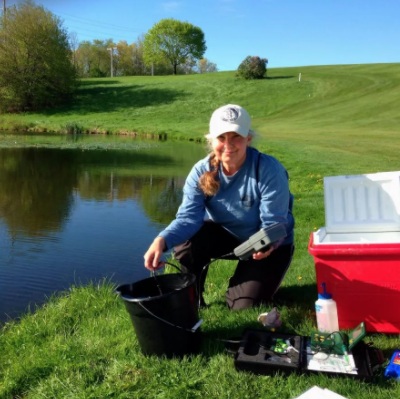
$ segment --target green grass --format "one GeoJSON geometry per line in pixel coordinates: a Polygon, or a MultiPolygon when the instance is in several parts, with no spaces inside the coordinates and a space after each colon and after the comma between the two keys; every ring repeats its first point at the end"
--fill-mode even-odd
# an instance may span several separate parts
{"type": "Polygon", "coordinates": [[[252,116],[254,127],[264,134],[275,135],[289,134],[290,138],[306,134],[330,136],[338,131],[363,138],[364,130],[373,131],[378,138],[382,131],[396,133],[400,122],[400,117],[396,106],[399,102],[400,64],[373,64],[270,69],[266,80],[246,81],[235,78],[234,72],[225,72],[197,75],[111,78],[107,79],[86,79],[82,81],[75,102],[71,105],[42,112],[16,115],[0,115],[0,127],[17,130],[28,128],[33,131],[82,129],[97,132],[134,132],[154,134],[166,133],[178,137],[201,137],[207,132],[209,117],[214,109],[226,103],[236,103],[246,107],[252,116]],[[302,72],[302,82],[298,82],[298,72],[302,72]]]}
{"type": "MultiPolygon", "coordinates": [[[[51,298],[44,308],[16,323],[6,324],[0,340],[1,377],[0,398],[181,398],[253,398],[258,397],[290,399],[314,385],[326,387],[349,398],[398,398],[400,391],[397,383],[377,378],[371,383],[319,375],[292,375],[285,377],[278,373],[272,376],[257,376],[234,370],[233,360],[224,350],[224,345],[215,338],[227,338],[239,335],[244,327],[259,328],[256,317],[264,308],[257,308],[240,312],[229,312],[222,302],[224,285],[233,268],[232,264],[220,262],[212,267],[206,296],[212,307],[201,312],[205,322],[202,327],[205,338],[201,355],[172,360],[142,356],[129,317],[122,303],[115,295],[110,284],[74,288],[64,296],[51,298]]],[[[281,307],[285,331],[307,335],[315,326],[310,305],[299,290],[293,289],[291,302],[288,286],[285,295],[287,304],[281,307]]],[[[374,341],[376,345],[390,353],[395,342],[376,335],[374,341]]]]}
{"type": "MultiPolygon", "coordinates": [[[[289,76],[293,77],[250,82],[236,81],[231,73],[196,76],[115,79],[109,84],[87,84],[84,94],[90,107],[78,119],[79,103],[73,109],[38,115],[20,115],[25,124],[40,117],[48,125],[66,123],[68,119],[87,126],[96,121],[107,129],[131,129],[147,131],[162,131],[188,138],[198,137],[206,131],[209,115],[216,106],[229,102],[236,102],[248,108],[261,137],[258,141],[259,148],[277,157],[289,170],[291,191],[295,194],[295,257],[279,294],[277,305],[282,313],[284,331],[308,336],[316,327],[314,308],[316,292],[314,263],[307,249],[310,232],[324,225],[323,176],[399,170],[398,151],[400,144],[398,108],[400,69],[398,64],[295,68],[270,71],[270,77],[289,76]],[[100,107],[101,90],[109,94],[121,85],[122,98],[114,106],[100,107]],[[129,100],[135,91],[150,96],[141,106],[135,106],[137,99],[129,100]],[[297,83],[297,72],[302,72],[303,82],[297,83]],[[150,102],[152,89],[155,96],[150,102]],[[164,88],[166,96],[161,100],[164,88]]],[[[384,399],[400,397],[400,385],[378,376],[371,384],[343,378],[330,378],[321,375],[257,376],[235,371],[232,361],[216,338],[225,338],[237,335],[246,327],[261,327],[256,320],[258,313],[269,310],[271,305],[239,312],[229,312],[223,303],[225,287],[235,265],[230,262],[219,262],[212,266],[206,284],[206,301],[212,306],[200,312],[205,321],[202,328],[206,337],[201,355],[180,360],[169,360],[141,355],[129,318],[122,303],[113,293],[110,284],[74,288],[64,296],[52,298],[44,308],[4,326],[0,336],[0,398],[197,398],[253,398],[257,397],[290,399],[314,385],[326,387],[350,399],[384,399]]],[[[399,336],[371,335],[367,337],[389,357],[400,345],[399,336]]],[[[8,136],[8,144],[12,147],[12,136],[8,136]]]]}

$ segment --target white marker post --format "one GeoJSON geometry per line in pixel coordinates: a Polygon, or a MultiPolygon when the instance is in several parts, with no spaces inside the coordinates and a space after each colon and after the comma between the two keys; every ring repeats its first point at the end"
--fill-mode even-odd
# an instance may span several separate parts
{"type": "Polygon", "coordinates": [[[297,81],[301,82],[301,73],[299,73],[299,80],[297,81]]]}

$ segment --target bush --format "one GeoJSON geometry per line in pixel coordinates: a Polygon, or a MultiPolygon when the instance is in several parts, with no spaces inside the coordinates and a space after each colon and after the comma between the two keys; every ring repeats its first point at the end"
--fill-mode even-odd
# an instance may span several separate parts
{"type": "Polygon", "coordinates": [[[241,77],[245,79],[262,79],[266,73],[267,70],[266,65],[269,61],[267,59],[256,56],[252,57],[253,56],[247,56],[242,62],[239,66],[237,72],[237,76],[241,77]]]}
{"type": "Polygon", "coordinates": [[[73,121],[69,121],[61,125],[61,130],[63,133],[70,134],[82,134],[84,130],[84,127],[78,122],[73,121]]]}
{"type": "Polygon", "coordinates": [[[76,79],[75,69],[69,60],[71,54],[66,30],[62,26],[61,20],[50,12],[30,1],[27,1],[8,8],[7,13],[3,18],[3,23],[0,28],[0,111],[15,112],[34,110],[49,107],[61,103],[70,99],[75,89],[76,79]]]}
{"type": "Polygon", "coordinates": [[[89,77],[94,78],[100,78],[105,77],[107,76],[107,72],[103,71],[99,68],[97,67],[93,67],[95,68],[90,69],[89,77]]]}

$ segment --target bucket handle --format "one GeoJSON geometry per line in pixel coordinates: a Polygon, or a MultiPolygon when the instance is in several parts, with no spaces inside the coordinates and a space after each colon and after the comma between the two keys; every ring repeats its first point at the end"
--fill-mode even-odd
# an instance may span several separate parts
{"type": "Polygon", "coordinates": [[[181,273],[182,273],[182,270],[172,263],[165,261],[164,262],[165,264],[169,264],[168,265],[173,267],[181,273]]]}
{"type": "MultiPolygon", "coordinates": [[[[154,279],[156,283],[158,289],[161,295],[162,295],[162,291],[158,282],[157,275],[155,270],[153,270],[152,272],[151,270],[151,275],[154,279]]],[[[181,269],[180,269],[175,265],[171,263],[165,261],[164,263],[174,267],[176,269],[181,273],[182,273],[181,269]]]]}
{"type": "MultiPolygon", "coordinates": [[[[203,322],[203,319],[201,319],[190,329],[176,325],[164,319],[159,317],[153,313],[140,302],[137,302],[145,311],[155,318],[173,327],[181,329],[190,332],[195,333],[196,331],[200,326],[203,322]]],[[[173,267],[181,273],[182,273],[182,270],[175,265],[169,262],[165,261],[163,262],[173,267]]],[[[152,275],[155,279],[158,287],[160,290],[157,280],[155,272],[156,271],[152,271],[152,275]]]]}
{"type": "MultiPolygon", "coordinates": [[[[170,266],[174,267],[178,272],[182,273],[182,270],[177,266],[172,263],[165,261],[163,261],[164,264],[168,264],[170,266]]],[[[151,271],[151,275],[154,277],[155,276],[156,270],[152,270],[154,271],[151,271]]]]}
{"type": "Polygon", "coordinates": [[[203,319],[201,319],[190,329],[176,325],[164,319],[159,317],[153,313],[148,309],[140,302],[137,303],[147,312],[152,316],[157,319],[173,327],[177,328],[190,332],[195,333],[198,328],[203,323],[203,319]]]}

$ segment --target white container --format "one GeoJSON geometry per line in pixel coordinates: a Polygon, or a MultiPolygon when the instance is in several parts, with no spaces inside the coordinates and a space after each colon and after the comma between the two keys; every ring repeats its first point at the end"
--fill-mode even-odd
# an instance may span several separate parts
{"type": "Polygon", "coordinates": [[[318,294],[318,299],[315,304],[316,310],[317,325],[320,332],[326,333],[330,333],[335,332],[339,330],[338,318],[337,307],[336,302],[332,299],[332,295],[326,292],[325,283],[322,283],[323,290],[323,294],[318,294]]]}
{"type": "Polygon", "coordinates": [[[313,233],[314,245],[363,244],[400,243],[400,171],[394,172],[384,172],[372,174],[325,177],[324,182],[325,216],[325,226],[313,233]]]}

